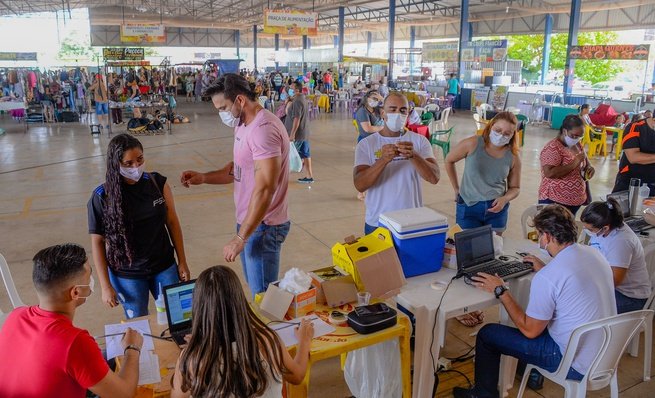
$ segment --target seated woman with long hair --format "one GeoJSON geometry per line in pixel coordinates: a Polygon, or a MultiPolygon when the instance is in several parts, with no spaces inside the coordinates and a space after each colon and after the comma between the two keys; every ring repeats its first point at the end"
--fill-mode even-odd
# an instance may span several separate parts
{"type": "Polygon", "coordinates": [[[251,309],[235,272],[226,266],[214,266],[202,272],[196,281],[192,311],[192,329],[187,346],[182,352],[176,366],[171,397],[223,397],[246,398],[255,397],[278,398],[282,396],[282,380],[299,385],[306,373],[311,342],[314,332],[312,323],[303,320],[297,329],[298,347],[296,355],[292,358],[278,336],[251,309]]]}

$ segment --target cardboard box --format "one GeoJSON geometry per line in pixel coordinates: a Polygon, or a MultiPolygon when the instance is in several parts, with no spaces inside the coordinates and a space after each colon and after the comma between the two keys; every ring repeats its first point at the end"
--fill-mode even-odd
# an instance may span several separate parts
{"type": "Polygon", "coordinates": [[[279,281],[270,284],[260,304],[260,312],[265,316],[271,320],[284,320],[286,314],[291,318],[295,318],[300,317],[312,312],[316,309],[316,288],[312,285],[308,291],[298,294],[294,294],[279,288],[279,281]]]}
{"type": "Polygon", "coordinates": [[[312,278],[312,285],[316,287],[317,291],[317,303],[326,304],[330,307],[335,307],[352,302],[357,301],[357,290],[352,276],[348,274],[338,267],[328,267],[309,272],[309,274],[312,278]]]}
{"type": "Polygon", "coordinates": [[[352,236],[345,238],[345,243],[337,243],[332,247],[333,263],[344,270],[352,276],[359,291],[369,291],[373,298],[385,298],[393,296],[399,293],[401,288],[406,282],[401,266],[390,232],[384,228],[377,228],[373,233],[356,239],[352,236]]]}

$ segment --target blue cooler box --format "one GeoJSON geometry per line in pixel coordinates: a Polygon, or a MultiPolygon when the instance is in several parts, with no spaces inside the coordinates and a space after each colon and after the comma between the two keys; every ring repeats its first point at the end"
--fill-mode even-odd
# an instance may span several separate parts
{"type": "Polygon", "coordinates": [[[379,216],[379,225],[390,230],[392,235],[405,277],[410,277],[439,271],[442,265],[446,234],[448,227],[447,217],[427,207],[423,207],[389,212],[379,216]]]}

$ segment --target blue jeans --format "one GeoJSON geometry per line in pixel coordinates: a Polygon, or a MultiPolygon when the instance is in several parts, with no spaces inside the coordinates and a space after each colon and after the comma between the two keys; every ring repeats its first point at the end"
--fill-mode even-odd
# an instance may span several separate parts
{"type": "Polygon", "coordinates": [[[642,299],[632,298],[624,295],[617,290],[615,290],[615,296],[617,308],[617,314],[634,311],[640,310],[644,309],[644,306],[647,300],[646,298],[642,299]]]}
{"type": "MultiPolygon", "coordinates": [[[[539,336],[533,339],[527,338],[516,328],[498,324],[488,324],[479,331],[476,340],[475,373],[475,385],[473,393],[477,398],[499,398],[498,388],[500,361],[501,355],[509,355],[529,364],[533,364],[551,372],[557,370],[562,359],[559,347],[549,334],[547,329],[539,336]]],[[[566,378],[574,380],[581,380],[584,376],[571,367],[566,378]]]]}
{"type": "Polygon", "coordinates": [[[509,203],[498,213],[489,212],[488,209],[492,207],[493,200],[479,202],[471,206],[467,206],[461,197],[458,195],[456,209],[456,223],[463,229],[470,229],[480,227],[486,225],[491,225],[493,230],[497,232],[503,232],[506,228],[508,216],[509,203]]]}
{"type": "Polygon", "coordinates": [[[365,223],[364,230],[364,234],[367,235],[371,233],[376,229],[379,227],[377,226],[373,226],[369,224],[365,223]]]}
{"type": "Polygon", "coordinates": [[[582,205],[577,206],[569,205],[562,204],[551,200],[549,199],[545,199],[543,200],[539,200],[538,203],[541,204],[558,204],[568,209],[574,216],[575,217],[581,206],[582,205]]]}
{"type": "MultiPolygon", "coordinates": [[[[243,251],[240,256],[243,267],[243,271],[253,297],[258,293],[265,291],[270,283],[278,280],[279,267],[281,246],[289,232],[290,226],[290,221],[279,225],[270,226],[263,223],[259,225],[253,234],[248,238],[243,251]]],[[[237,224],[237,233],[240,228],[240,224],[237,224]]]]}
{"type": "Polygon", "coordinates": [[[109,278],[111,283],[117,294],[119,302],[121,303],[127,319],[148,315],[148,293],[150,292],[155,300],[159,293],[159,286],[163,287],[180,282],[178,273],[177,264],[173,265],[161,272],[148,278],[133,279],[121,277],[116,275],[109,268],[109,278]]]}

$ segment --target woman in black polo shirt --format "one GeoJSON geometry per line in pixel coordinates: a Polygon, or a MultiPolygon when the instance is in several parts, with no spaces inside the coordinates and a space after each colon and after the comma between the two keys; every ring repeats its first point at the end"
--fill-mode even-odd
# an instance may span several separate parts
{"type": "Polygon", "coordinates": [[[107,154],[106,182],[95,189],[87,205],[89,230],[92,238],[92,253],[102,292],[102,301],[112,308],[122,303],[127,319],[148,314],[148,292],[156,298],[161,287],[191,278],[186,261],[181,226],[175,210],[172,192],[164,176],[157,173],[143,173],[145,164],[142,144],[130,134],[120,134],[110,141],[107,154]],[[174,255],[174,250],[177,255],[177,264],[174,255]]]}

